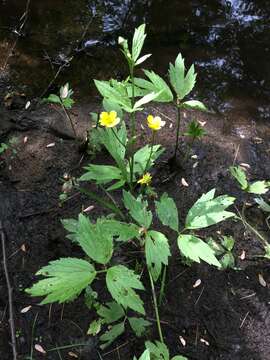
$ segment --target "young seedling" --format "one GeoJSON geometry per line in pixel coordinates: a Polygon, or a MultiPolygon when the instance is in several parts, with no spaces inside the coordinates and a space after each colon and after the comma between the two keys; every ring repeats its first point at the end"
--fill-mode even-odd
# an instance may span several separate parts
{"type": "Polygon", "coordinates": [[[201,138],[206,135],[206,132],[200,125],[197,121],[194,120],[189,123],[187,131],[183,134],[186,136],[191,138],[191,141],[188,146],[186,153],[184,157],[184,162],[186,161],[190,154],[192,148],[195,141],[201,138]]]}
{"type": "Polygon", "coordinates": [[[209,238],[207,241],[208,245],[215,251],[215,254],[219,260],[221,267],[220,269],[223,270],[229,269],[238,270],[235,266],[235,260],[234,256],[232,252],[233,248],[234,248],[235,242],[234,238],[231,236],[222,236],[221,241],[220,243],[216,241],[212,238],[209,238]]]}
{"type": "Polygon", "coordinates": [[[74,124],[72,119],[69,113],[69,111],[72,107],[74,105],[74,101],[72,98],[73,92],[74,91],[70,88],[68,83],[65,84],[65,85],[61,87],[59,92],[59,96],[55,94],[51,94],[46,98],[43,100],[49,103],[58,104],[60,105],[70,123],[74,136],[76,140],[77,136],[74,124]]]}
{"type": "MultiPolygon", "coordinates": [[[[245,171],[239,166],[234,166],[229,169],[231,174],[237,181],[243,191],[250,194],[260,195],[264,195],[269,191],[270,185],[269,181],[262,180],[251,183],[248,180],[245,171]]],[[[270,245],[267,240],[258,229],[252,225],[247,220],[245,215],[246,205],[244,201],[241,212],[238,210],[238,218],[248,230],[255,234],[256,237],[260,240],[265,251],[265,257],[270,258],[270,245]]],[[[268,209],[267,205],[264,201],[259,200],[259,207],[263,207],[264,209],[268,209]]],[[[267,216],[266,223],[269,229],[268,217],[267,216]]],[[[254,199],[258,204],[258,199],[254,199]]]]}

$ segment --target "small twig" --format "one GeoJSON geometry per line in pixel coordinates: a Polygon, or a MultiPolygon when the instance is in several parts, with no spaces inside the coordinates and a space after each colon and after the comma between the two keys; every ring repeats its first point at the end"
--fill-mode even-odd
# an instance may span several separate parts
{"type": "Polygon", "coordinates": [[[203,285],[203,287],[199,295],[199,296],[196,301],[194,305],[196,306],[198,303],[203,293],[205,287],[203,285]]]}
{"type": "Polygon", "coordinates": [[[250,312],[248,311],[245,316],[240,325],[240,330],[242,328],[250,312]]]}
{"type": "Polygon", "coordinates": [[[18,30],[16,28],[14,31],[15,35],[16,33],[16,38],[7,56],[3,67],[2,68],[3,71],[5,71],[8,63],[9,59],[14,51],[16,47],[18,40],[21,35],[21,33],[27,21],[28,17],[30,4],[30,0],[27,0],[26,7],[24,12],[20,19],[20,21],[24,20],[23,21],[20,26],[18,30]]]}
{"type": "Polygon", "coordinates": [[[240,144],[238,144],[238,146],[236,150],[233,162],[233,167],[235,165],[236,159],[237,159],[240,147],[240,144]]]}
{"type": "Polygon", "coordinates": [[[5,236],[2,221],[0,221],[0,232],[2,245],[3,263],[4,270],[8,292],[9,313],[9,321],[11,336],[12,344],[11,342],[13,354],[13,360],[17,360],[16,338],[14,322],[13,307],[13,298],[12,294],[13,290],[11,286],[8,270],[7,263],[6,251],[5,242],[5,236]]]}

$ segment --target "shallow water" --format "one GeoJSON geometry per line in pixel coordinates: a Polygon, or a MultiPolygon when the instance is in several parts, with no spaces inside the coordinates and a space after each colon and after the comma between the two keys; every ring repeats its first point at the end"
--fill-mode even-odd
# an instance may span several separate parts
{"type": "MultiPolygon", "coordinates": [[[[212,1],[200,0],[162,0],[158,1],[104,0],[66,0],[30,1],[30,16],[19,38],[13,55],[9,59],[9,71],[12,81],[30,96],[41,95],[49,84],[60,66],[62,66],[61,74],[55,83],[55,87],[64,81],[70,81],[80,99],[94,96],[91,86],[91,78],[125,77],[125,70],[116,45],[118,34],[131,35],[135,25],[146,22],[148,26],[148,38],[145,46],[154,54],[146,65],[165,75],[169,64],[180,50],[187,59],[188,63],[195,62],[199,84],[196,91],[213,107],[222,111],[232,107],[234,97],[250,104],[250,99],[255,100],[257,108],[263,109],[263,117],[268,119],[267,101],[270,90],[270,25],[269,18],[270,13],[269,0],[218,0],[212,1]]],[[[25,9],[25,1],[11,0],[0,0],[0,50],[3,63],[16,37],[13,30],[19,27],[19,20],[25,9]]]]}

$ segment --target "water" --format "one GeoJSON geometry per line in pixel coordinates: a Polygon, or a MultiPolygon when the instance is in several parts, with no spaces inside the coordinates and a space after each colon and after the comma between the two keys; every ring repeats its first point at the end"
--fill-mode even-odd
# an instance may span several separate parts
{"type": "MultiPolygon", "coordinates": [[[[15,49],[14,54],[9,60],[9,73],[13,83],[20,87],[30,96],[41,94],[47,87],[58,68],[62,66],[61,73],[54,86],[68,80],[76,90],[78,98],[95,96],[91,86],[91,78],[125,77],[124,61],[119,56],[116,44],[117,37],[121,34],[131,37],[134,26],[146,21],[148,33],[146,48],[154,54],[147,64],[163,75],[167,74],[168,62],[173,61],[179,50],[183,53],[188,63],[194,62],[199,75],[197,91],[212,106],[221,110],[225,108],[232,97],[240,97],[244,101],[250,98],[257,99],[260,107],[264,107],[270,92],[270,21],[270,0],[217,0],[213,1],[199,0],[161,0],[157,1],[143,0],[134,1],[130,0],[65,0],[35,0],[30,3],[30,16],[15,49]]],[[[15,39],[14,30],[19,25],[19,19],[25,8],[25,1],[12,0],[8,1],[1,0],[0,5],[0,45],[1,59],[5,58],[15,39]]]]}

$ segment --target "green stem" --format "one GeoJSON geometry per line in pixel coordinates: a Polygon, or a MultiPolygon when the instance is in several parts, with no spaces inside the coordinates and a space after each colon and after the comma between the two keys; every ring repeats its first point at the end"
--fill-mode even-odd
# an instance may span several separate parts
{"type": "Polygon", "coordinates": [[[68,118],[72,128],[74,135],[74,136],[76,140],[77,136],[75,128],[72,120],[69,113],[68,112],[62,102],[61,101],[62,108],[67,118],[68,118]]]}
{"type": "Polygon", "coordinates": [[[161,306],[164,295],[164,292],[166,280],[167,266],[164,266],[162,278],[161,287],[159,297],[159,306],[161,306]]]}
{"type": "MultiPolygon", "coordinates": [[[[131,157],[130,176],[130,185],[131,189],[133,189],[133,185],[134,159],[134,148],[135,128],[135,112],[132,112],[131,115],[131,142],[132,140],[131,147],[131,157]]],[[[132,62],[130,65],[130,73],[132,88],[132,95],[131,99],[132,107],[133,109],[135,102],[135,92],[134,73],[134,65],[132,62]]]]}
{"type": "Polygon", "coordinates": [[[153,152],[153,148],[155,139],[155,132],[153,129],[152,133],[151,148],[149,157],[145,167],[144,174],[147,171],[150,163],[153,152]]]}
{"type": "Polygon", "coordinates": [[[175,149],[173,158],[176,159],[177,152],[179,144],[179,135],[180,129],[181,115],[180,106],[181,105],[177,104],[177,127],[176,136],[175,149]]]}
{"type": "Polygon", "coordinates": [[[112,131],[114,135],[120,144],[125,148],[126,148],[126,146],[121,140],[116,132],[114,128],[111,128],[112,131]]]}
{"type": "Polygon", "coordinates": [[[154,284],[152,277],[152,276],[149,269],[148,270],[150,281],[152,292],[153,299],[155,312],[157,324],[160,340],[163,344],[164,342],[161,326],[160,320],[158,307],[156,294],[154,284]]]}

